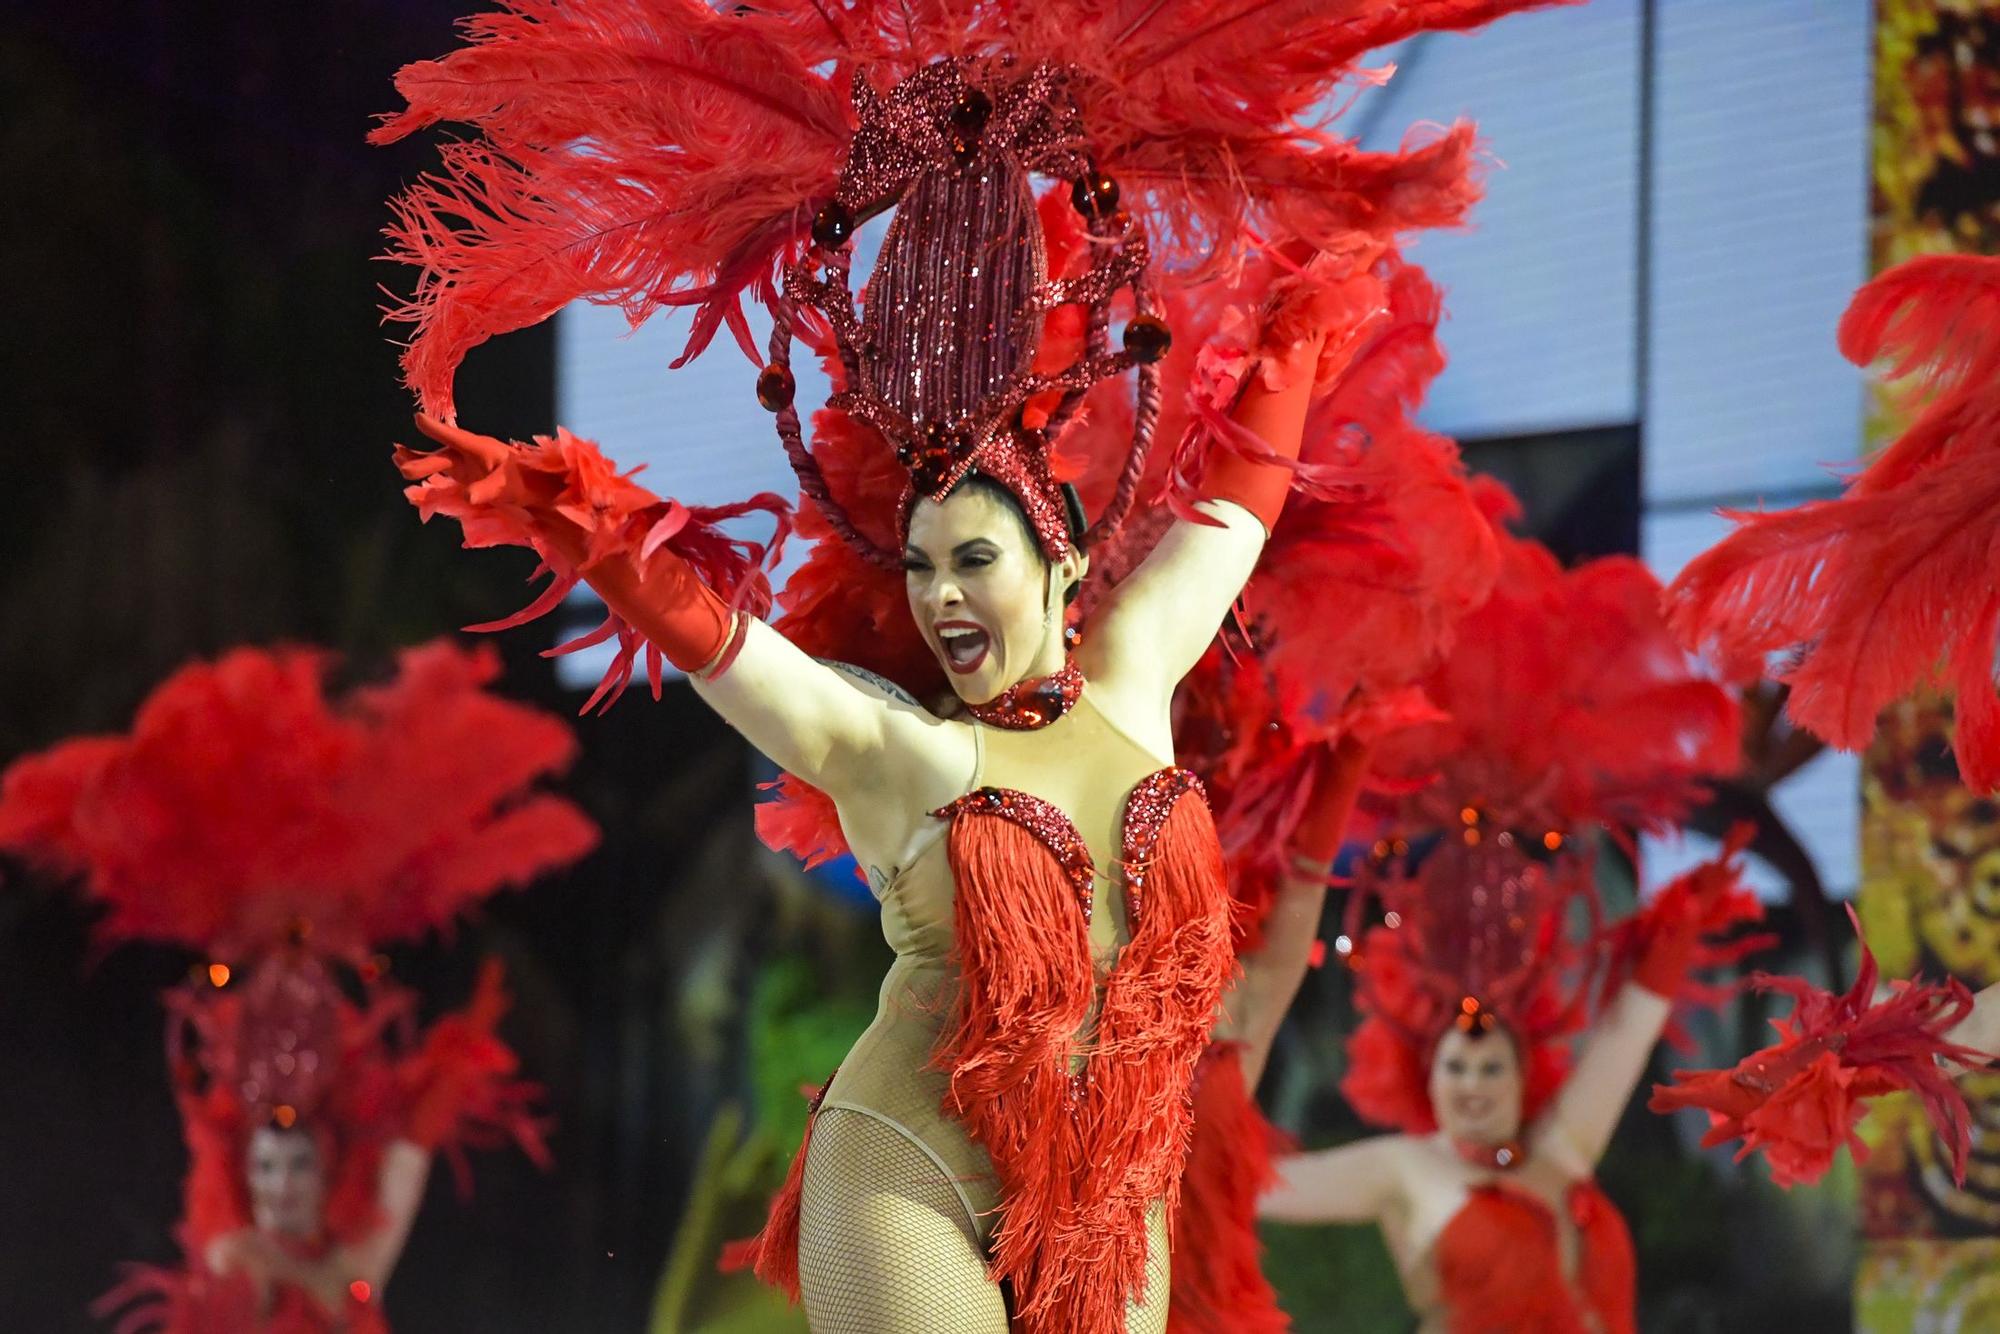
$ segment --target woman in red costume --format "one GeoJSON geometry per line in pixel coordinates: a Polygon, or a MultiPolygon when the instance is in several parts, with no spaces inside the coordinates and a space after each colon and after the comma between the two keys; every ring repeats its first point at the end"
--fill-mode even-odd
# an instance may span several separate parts
{"type": "Polygon", "coordinates": [[[1225,1268],[1176,1293],[1177,1329],[1258,1331],[1289,1328],[1271,1290],[1244,1260],[1255,1253],[1249,1208],[1283,1221],[1379,1223],[1425,1327],[1449,1331],[1633,1329],[1632,1248],[1621,1219],[1591,1177],[1690,968],[1736,957],[1745,946],[1707,947],[1701,938],[1756,914],[1725,865],[1709,866],[1668,887],[1641,913],[1612,931],[1598,927],[1588,843],[1600,823],[1618,834],[1666,825],[1689,805],[1699,777],[1734,765],[1735,713],[1727,691],[1690,673],[1653,610],[1658,586],[1635,561],[1606,559],[1565,574],[1539,546],[1503,536],[1500,582],[1490,601],[1461,624],[1457,647],[1423,685],[1444,718],[1383,735],[1367,760],[1395,793],[1349,909],[1342,956],[1354,970],[1365,1020],[1350,1040],[1344,1094],[1361,1115],[1400,1132],[1270,1163],[1273,1137],[1248,1100],[1280,1018],[1306,971],[1326,888],[1325,866],[1339,843],[1364,751],[1337,751],[1291,844],[1297,855],[1231,1005],[1235,1044],[1204,1083],[1191,1187],[1217,1198],[1225,1268]],[[1560,1043],[1584,1024],[1593,997],[1603,1003],[1566,1076],[1560,1043]],[[1361,896],[1370,890],[1383,901],[1383,926],[1360,932],[1361,896]]]}
{"type": "MultiPolygon", "coordinates": [[[[1884,361],[1909,427],[1854,477],[1843,496],[1769,514],[1734,513],[1738,530],[1690,563],[1667,592],[1671,623],[1681,638],[1755,673],[1776,660],[1793,721],[1836,746],[1857,750],[1867,744],[1886,705],[1929,679],[1954,693],[1958,767],[1967,785],[1981,792],[2000,790],[2000,690],[1995,674],[2000,642],[2000,310],[2000,258],[1933,254],[1891,268],[1857,291],[1838,328],[1840,351],[1860,367],[1884,361]]],[[[1972,1136],[1968,1108],[1952,1077],[2000,1054],[2000,986],[1973,995],[1954,979],[1941,986],[1897,979],[1879,1001],[1875,965],[1864,944],[1857,982],[1839,998],[1791,978],[1759,979],[1798,1002],[1775,1044],[1726,1071],[1684,1072],[1654,1093],[1654,1110],[1701,1107],[1712,1121],[1706,1144],[1742,1139],[1742,1153],[1763,1148],[1780,1185],[1815,1180],[1845,1144],[1862,1151],[1854,1132],[1869,1097],[1898,1088],[1918,1095],[1949,1144],[1961,1183],[1972,1136]]]]}
{"type": "Polygon", "coordinates": [[[540,1160],[541,1141],[513,1055],[492,1031],[505,1006],[497,965],[487,967],[471,1005],[415,1032],[416,995],[383,979],[376,946],[436,930],[491,893],[584,855],[596,830],[571,804],[532,785],[567,765],[575,743],[561,721],[486,693],[498,661],[442,643],[406,653],[398,679],[329,702],[322,687],[329,656],[301,650],[238,650],[170,677],[142,706],[130,735],[82,738],[16,762],[0,781],[0,847],[80,882],[84,894],[109,909],[97,927],[106,943],[140,938],[199,950],[208,962],[167,998],[169,1063],[190,1154],[180,1269],[140,1267],[97,1305],[122,1334],[379,1334],[387,1329],[380,1302],[421,1203],[434,1155],[513,1140],[540,1160]]]}
{"type": "Polygon", "coordinates": [[[1216,834],[1197,781],[1175,764],[1169,703],[1244,586],[1291,486],[1331,493],[1339,466],[1300,453],[1310,396],[1371,341],[1387,303],[1378,263],[1402,231],[1458,220],[1473,194],[1465,126],[1399,154],[1364,154],[1311,119],[1363,52],[1423,27],[1471,27],[1517,4],[1210,5],[769,3],[723,16],[702,4],[519,0],[472,23],[467,49],[399,76],[411,106],[383,135],[457,119],[480,133],[399,203],[399,253],[421,267],[406,366],[439,451],[398,455],[417,505],[461,520],[469,545],[530,545],[556,577],[539,608],[586,579],[610,607],[621,685],[640,649],[689,673],[700,696],[789,774],[792,794],[830,806],[877,894],[896,955],[875,1020],[823,1093],[791,1180],[749,1256],[767,1278],[800,1286],[813,1328],[827,1332],[1159,1330],[1166,1316],[1167,1222],[1188,1127],[1187,1085],[1231,964],[1228,897],[1216,834]],[[767,627],[752,563],[772,553],[722,539],[696,515],[617,478],[595,448],[565,435],[513,446],[451,426],[451,374],[466,348],[583,298],[622,303],[636,321],[667,305],[697,306],[690,356],[726,321],[750,351],[738,297],[747,289],[771,309],[773,331],[757,387],[810,501],[820,549],[786,594],[786,622],[767,627]],[[1132,508],[1161,406],[1154,369],[1170,342],[1148,256],[1158,246],[1205,273],[1234,272],[1257,236],[1279,251],[1233,344],[1205,353],[1155,538],[1093,610],[1073,654],[1066,611],[1098,547],[1132,508]],[[1129,442],[1112,461],[1066,454],[1067,429],[1138,366],[1129,442]],[[794,402],[793,337],[827,360],[835,388],[808,444],[794,402]],[[854,229],[894,209],[858,309],[849,289],[854,229]],[[1107,479],[1094,525],[1060,483],[1071,476],[1107,479]],[[1064,182],[1037,207],[1031,176],[1064,182]]]}

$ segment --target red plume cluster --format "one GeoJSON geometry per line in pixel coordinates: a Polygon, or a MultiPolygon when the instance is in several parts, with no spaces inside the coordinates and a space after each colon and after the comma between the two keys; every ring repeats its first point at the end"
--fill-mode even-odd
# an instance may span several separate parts
{"type": "Polygon", "coordinates": [[[1741,1138],[1738,1158],[1763,1149],[1779,1186],[1817,1181],[1844,1145],[1860,1160],[1868,1150],[1855,1132],[1868,1098],[1902,1088],[1915,1094],[1950,1146],[1955,1177],[1962,1185],[1971,1142],[1971,1117],[1963,1094],[1938,1058],[1979,1065],[1988,1057],[1953,1043],[1943,1036],[1971,1012],[1972,998],[1962,983],[1950,978],[1941,985],[1891,979],[1889,998],[1874,1002],[1880,980],[1876,962],[1863,941],[1860,970],[1852,987],[1838,998],[1796,978],[1758,974],[1753,980],[1757,986],[1789,995],[1797,1002],[1789,1020],[1772,1020],[1779,1041],[1723,1071],[1676,1071],[1673,1084],[1656,1086],[1649,1106],[1659,1113],[1698,1106],[1711,1118],[1705,1147],[1741,1138]]]}
{"type": "Polygon", "coordinates": [[[1471,198],[1472,128],[1462,124],[1398,152],[1368,152],[1322,127],[1323,105],[1340,85],[1374,77],[1360,63],[1371,50],[1423,31],[1466,29],[1551,0],[1363,0],[1331,8],[1318,0],[1231,0],[1223,5],[1126,0],[979,0],[945,7],[890,0],[777,0],[722,13],[700,0],[505,0],[500,9],[467,20],[467,44],[445,58],[408,65],[396,79],[408,108],[384,119],[372,137],[383,144],[443,122],[466,124],[473,137],[443,145],[441,168],[415,183],[396,204],[392,255],[420,269],[414,294],[391,314],[415,327],[404,370],[427,411],[449,418],[454,372],[467,351],[490,337],[538,323],[575,299],[620,305],[635,324],[667,306],[698,309],[685,358],[699,353],[725,320],[755,361],[739,298],[773,299],[777,266],[798,252],[852,138],[851,87],[860,80],[881,88],[940,58],[1000,54],[1074,69],[1098,167],[1115,177],[1157,250],[1206,270],[1226,265],[1254,238],[1294,236],[1333,252],[1354,232],[1381,234],[1459,223],[1471,198]]]}
{"type": "MultiPolygon", "coordinates": [[[[1422,685],[1446,720],[1403,730],[1377,748],[1376,771],[1416,789],[1393,802],[1387,816],[1400,830],[1458,829],[1469,810],[1478,825],[1540,840],[1604,823],[1623,830],[1664,831],[1701,798],[1703,779],[1732,773],[1740,762],[1740,709],[1733,693],[1689,659],[1669,633],[1659,611],[1660,585],[1645,567],[1630,557],[1604,557],[1565,571],[1539,543],[1502,534],[1500,577],[1489,600],[1459,626],[1459,648],[1422,685]]],[[[1494,485],[1488,495],[1496,517],[1510,516],[1514,502],[1494,485]]]]}
{"type": "Polygon", "coordinates": [[[1787,710],[1799,724],[1845,750],[1865,746],[1885,705],[1925,680],[1941,677],[1956,694],[1958,762],[1968,786],[2000,790],[2000,693],[1994,682],[2000,642],[2000,373],[2000,258],[1932,255],[1908,261],[1859,290],[1839,326],[1841,352],[1860,366],[1889,358],[1888,377],[1910,381],[1911,426],[1852,481],[1842,497],[1773,513],[1731,513],[1738,531],[1690,563],[1670,590],[1673,626],[1688,642],[1711,646],[1749,671],[1761,670],[1770,654],[1785,655],[1775,674],[1792,687],[1787,710]]]}
{"type": "Polygon", "coordinates": [[[573,804],[535,785],[568,766],[576,743],[561,720],[490,693],[498,656],[440,641],[403,653],[395,679],[328,698],[329,654],[305,649],[238,649],[175,673],[142,704],[129,734],[76,739],[16,762],[0,780],[0,847],[57,873],[78,876],[82,893],[108,910],[99,930],[107,942],[144,939],[187,946],[229,961],[310,933],[315,949],[357,959],[380,943],[411,939],[443,925],[503,885],[519,885],[585,854],[597,840],[595,826],[573,804]]]}

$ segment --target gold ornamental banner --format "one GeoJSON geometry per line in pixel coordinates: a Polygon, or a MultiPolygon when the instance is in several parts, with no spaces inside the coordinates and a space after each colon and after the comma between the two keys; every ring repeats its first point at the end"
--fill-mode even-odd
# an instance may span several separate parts
{"type": "MultiPolygon", "coordinates": [[[[1871,262],[1875,273],[1925,252],[2000,252],[2000,0],[1878,0],[1876,9],[1875,104],[1872,150],[1871,262]]],[[[1887,712],[1864,766],[1861,917],[1886,976],[1953,975],[1975,989],[2000,980],[2000,805],[1971,795],[1961,784],[1950,750],[1951,705],[1932,694],[1904,701],[1887,712]]],[[[1907,1098],[1883,1099],[1862,1128],[1873,1152],[1862,1170],[1862,1258],[1855,1285],[1856,1325],[1869,1334],[1919,1334],[2000,1329],[2000,1078],[1989,1076],[1964,1083],[1976,1117],[1973,1156],[1964,1187],[1953,1183],[1945,1154],[1921,1111],[1907,1098]]],[[[1878,402],[1870,411],[1867,435],[1872,445],[1893,437],[1899,426],[1894,405],[1878,402]]]]}

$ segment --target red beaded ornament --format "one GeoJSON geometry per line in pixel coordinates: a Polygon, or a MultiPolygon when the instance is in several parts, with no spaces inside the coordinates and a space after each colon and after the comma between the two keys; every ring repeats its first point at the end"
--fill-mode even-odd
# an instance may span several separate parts
{"type": "MultiPolygon", "coordinates": [[[[863,75],[852,86],[857,127],[832,195],[815,220],[813,246],[784,272],[782,299],[775,302],[766,376],[787,371],[795,323],[829,331],[840,374],[827,406],[881,432],[910,476],[899,511],[904,518],[916,496],[941,501],[974,470],[1000,483],[1019,501],[1042,552],[1052,560],[1113,532],[1129,509],[1134,487],[1125,486],[1089,533],[1073,532],[1059,482],[1051,470],[1047,451],[1094,384],[1138,367],[1138,402],[1126,472],[1135,483],[1159,410],[1156,364],[1171,339],[1146,280],[1148,243],[1129,215],[1114,209],[1118,186],[1089,163],[1070,69],[998,57],[942,60],[905,77],[884,95],[863,75]],[[1072,178],[1078,183],[1077,203],[1100,252],[1091,269],[1072,279],[1051,278],[1030,173],[1072,178]],[[1032,369],[1048,312],[1067,304],[1085,309],[1085,348],[1076,361],[1050,374],[1032,369]],[[896,212],[857,311],[849,284],[852,232],[860,222],[893,208],[896,212]],[[1122,349],[1113,349],[1109,332],[1112,299],[1129,288],[1136,311],[1122,349]],[[1019,419],[1028,400],[1053,392],[1061,397],[1042,429],[1026,430],[1019,419]]],[[[899,554],[853,529],[804,442],[797,408],[769,394],[783,445],[807,495],[861,556],[887,569],[899,565],[899,554]]]]}
{"type": "Polygon", "coordinates": [[[1057,672],[1044,677],[1026,679],[1013,685],[983,704],[966,704],[967,711],[981,723],[1006,730],[1027,731],[1047,726],[1067,714],[1081,697],[1085,679],[1073,662],[1067,662],[1057,672]]]}

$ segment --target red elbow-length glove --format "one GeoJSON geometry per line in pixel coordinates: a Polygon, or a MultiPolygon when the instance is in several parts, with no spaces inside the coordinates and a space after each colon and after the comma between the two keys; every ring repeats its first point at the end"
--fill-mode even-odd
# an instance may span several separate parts
{"type": "Polygon", "coordinates": [[[633,523],[662,502],[615,473],[594,446],[565,434],[533,446],[514,445],[418,415],[417,426],[442,448],[430,453],[399,449],[397,460],[421,507],[460,519],[470,545],[524,544],[554,555],[592,587],[612,611],[654,644],[675,667],[692,675],[716,663],[730,646],[736,627],[736,613],[679,554],[662,545],[648,552],[633,523]]]}
{"type": "Polygon", "coordinates": [[[1310,865],[1322,873],[1340,849],[1368,767],[1371,751],[1370,744],[1350,734],[1340,739],[1320,772],[1292,840],[1295,864],[1300,870],[1310,865]]]}

